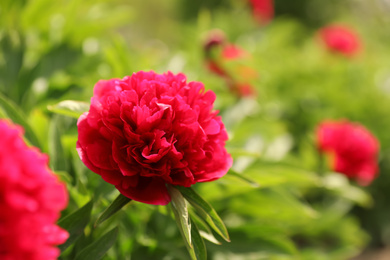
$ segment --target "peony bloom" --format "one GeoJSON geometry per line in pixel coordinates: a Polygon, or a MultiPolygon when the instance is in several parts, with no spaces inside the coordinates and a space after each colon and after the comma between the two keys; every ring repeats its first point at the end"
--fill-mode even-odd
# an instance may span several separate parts
{"type": "Polygon", "coordinates": [[[67,206],[67,193],[65,187],[47,167],[48,157],[37,150],[26,145],[22,137],[22,129],[4,120],[0,120],[0,213],[0,260],[29,260],[56,259],[61,252],[54,246],[64,243],[68,237],[68,233],[55,225],[60,215],[60,211],[67,206]]]}
{"type": "Polygon", "coordinates": [[[250,0],[252,7],[253,12],[253,16],[259,24],[266,24],[270,22],[273,18],[274,14],[274,9],[273,0],[250,0]]]}
{"type": "Polygon", "coordinates": [[[239,47],[233,44],[227,44],[223,47],[222,52],[222,57],[227,60],[233,60],[248,57],[249,55],[243,50],[239,47]]]}
{"type": "Polygon", "coordinates": [[[332,154],[334,158],[333,165],[333,170],[345,174],[347,177],[355,179],[362,185],[369,185],[376,176],[378,171],[377,160],[377,156],[379,148],[379,144],[376,138],[365,128],[359,124],[346,121],[325,121],[318,126],[317,133],[317,140],[320,151],[332,154]]]}
{"type": "Polygon", "coordinates": [[[241,97],[246,96],[255,96],[256,92],[251,83],[258,78],[257,71],[249,66],[251,57],[248,53],[238,46],[228,42],[223,32],[218,30],[212,30],[209,34],[204,46],[207,68],[212,72],[225,80],[227,85],[233,93],[241,97]]]}
{"type": "Polygon", "coordinates": [[[225,35],[222,31],[218,30],[212,30],[207,37],[206,41],[204,45],[204,48],[206,59],[208,69],[214,73],[222,77],[229,77],[228,72],[224,66],[225,62],[231,60],[239,59],[247,56],[246,52],[239,47],[235,45],[228,43],[226,39],[225,35]]]}
{"type": "Polygon", "coordinates": [[[226,67],[226,65],[229,61],[233,61],[248,58],[249,56],[246,52],[239,47],[235,45],[231,44],[227,44],[219,46],[214,46],[217,47],[222,48],[218,54],[216,58],[211,56],[207,59],[207,63],[209,70],[218,75],[224,77],[230,77],[229,72],[226,67]]]}
{"type": "Polygon", "coordinates": [[[188,187],[198,182],[204,182],[216,180],[226,174],[232,163],[232,159],[224,147],[228,136],[221,119],[213,109],[213,103],[216,97],[212,91],[205,91],[202,82],[186,82],[186,77],[182,74],[175,75],[171,73],[159,74],[141,71],[122,79],[101,80],[95,86],[89,112],[84,113],[78,120],[78,136],[77,149],[81,159],[89,169],[100,175],[106,181],[114,185],[124,195],[134,200],[155,205],[167,205],[171,200],[167,190],[166,184],[178,185],[188,187]]]}
{"type": "Polygon", "coordinates": [[[237,89],[239,95],[245,97],[253,96],[257,94],[256,93],[253,88],[250,84],[245,83],[243,84],[236,84],[235,88],[237,89]]]}
{"type": "Polygon", "coordinates": [[[356,32],[349,28],[344,26],[338,25],[332,25],[323,28],[319,30],[319,36],[321,40],[325,45],[327,49],[333,52],[339,53],[349,57],[351,57],[359,53],[361,49],[361,43],[359,38],[356,32]]]}

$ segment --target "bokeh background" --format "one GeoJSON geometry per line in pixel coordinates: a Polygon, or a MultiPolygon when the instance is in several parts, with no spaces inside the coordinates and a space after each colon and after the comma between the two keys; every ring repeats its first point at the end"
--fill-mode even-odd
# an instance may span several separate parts
{"type": "Polygon", "coordinates": [[[223,178],[213,183],[197,184],[194,188],[213,205],[227,225],[232,242],[219,245],[207,242],[209,259],[353,259],[389,259],[384,256],[390,242],[390,0],[274,0],[274,13],[268,22],[259,22],[254,16],[250,0],[204,0],[200,1],[172,0],[158,1],[92,0],[1,0],[0,5],[0,94],[1,116],[10,118],[25,127],[27,140],[50,156],[50,166],[67,184],[71,196],[64,217],[94,198],[93,210],[76,243],[63,252],[61,259],[73,259],[79,249],[95,240],[111,227],[120,226],[119,237],[103,259],[188,259],[188,255],[170,211],[164,207],[132,203],[98,228],[94,228],[93,221],[119,193],[87,169],[79,160],[75,147],[77,136],[76,119],[53,113],[55,105],[64,100],[90,101],[95,83],[100,79],[121,78],[141,70],[163,72],[185,73],[190,81],[201,81],[217,94],[215,108],[220,111],[230,136],[227,146],[234,159],[233,169],[223,178]],[[316,125],[326,119],[345,119],[361,123],[377,137],[381,145],[379,159],[380,173],[371,185],[363,187],[330,170],[326,160],[317,153],[315,133],[316,125]],[[213,29],[221,30],[228,41],[246,51],[248,57],[231,64],[231,72],[238,77],[248,77],[239,73],[239,66],[249,67],[256,75],[249,80],[256,94],[244,97],[232,92],[225,79],[211,72],[206,65],[205,42],[213,29]],[[359,34],[362,48],[358,55],[350,57],[330,52],[318,38],[318,29],[331,24],[344,24],[359,34]]]}

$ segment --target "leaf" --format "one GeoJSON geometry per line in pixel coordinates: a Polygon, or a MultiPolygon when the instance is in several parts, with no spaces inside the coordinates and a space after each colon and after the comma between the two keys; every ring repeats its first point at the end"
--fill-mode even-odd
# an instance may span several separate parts
{"type": "Polygon", "coordinates": [[[58,103],[54,105],[48,106],[48,110],[54,113],[63,115],[75,118],[79,118],[83,113],[88,111],[89,109],[89,104],[85,102],[70,100],[66,100],[58,103]]]}
{"type": "Polygon", "coordinates": [[[171,206],[175,216],[175,219],[179,228],[180,232],[186,243],[185,244],[192,260],[207,260],[207,253],[205,245],[203,240],[195,223],[191,221],[189,215],[186,201],[182,195],[178,190],[171,186],[170,185],[168,189],[171,196],[172,200],[171,206]]]}
{"type": "MultiPolygon", "coordinates": [[[[14,100],[20,99],[22,93],[25,93],[30,86],[31,85],[26,85],[18,86],[17,83],[20,75],[19,74],[22,67],[26,49],[26,43],[24,39],[25,38],[19,31],[12,29],[2,33],[2,38],[0,42],[0,51],[2,55],[3,64],[6,64],[6,66],[2,66],[1,70],[2,74],[2,81],[5,82],[6,90],[9,96],[13,97],[14,100]]],[[[4,13],[2,16],[6,16],[4,13]]],[[[1,7],[4,8],[4,6],[1,7]]]]}
{"type": "Polygon", "coordinates": [[[60,250],[63,251],[75,242],[76,239],[82,234],[84,229],[89,222],[92,209],[93,205],[93,201],[92,200],[76,211],[60,220],[58,223],[58,225],[68,231],[69,235],[69,236],[68,240],[64,243],[65,244],[59,245],[60,250]]]}
{"type": "Polygon", "coordinates": [[[230,242],[229,236],[226,228],[223,222],[218,215],[211,205],[198,195],[192,188],[188,188],[179,186],[175,186],[187,200],[197,211],[200,217],[202,217],[210,226],[213,230],[223,237],[226,241],[230,242]]]}
{"type": "Polygon", "coordinates": [[[190,211],[190,215],[191,221],[192,221],[196,224],[200,234],[202,237],[212,243],[219,245],[221,245],[221,242],[216,239],[208,225],[198,216],[192,211],[190,211]]]}
{"type": "Polygon", "coordinates": [[[191,232],[194,256],[195,256],[195,259],[200,260],[206,260],[207,258],[207,252],[206,247],[198,229],[195,223],[191,220],[191,232]]]}
{"type": "Polygon", "coordinates": [[[50,164],[50,168],[54,170],[55,171],[67,171],[68,167],[66,158],[63,146],[61,140],[61,132],[60,119],[58,116],[54,116],[50,122],[49,127],[48,138],[49,136],[49,146],[50,164]]]}
{"type": "Polygon", "coordinates": [[[7,114],[5,115],[15,123],[22,126],[23,127],[25,132],[25,136],[30,143],[35,146],[41,148],[39,141],[28,122],[25,115],[23,113],[13,102],[1,94],[0,95],[0,107],[3,111],[2,115],[7,114]]]}
{"type": "Polygon", "coordinates": [[[102,258],[111,247],[112,247],[116,240],[118,233],[118,227],[116,227],[102,236],[97,240],[83,249],[76,257],[75,260],[98,260],[102,258]]]}
{"type": "Polygon", "coordinates": [[[260,187],[260,184],[259,184],[255,181],[248,177],[243,174],[237,172],[231,169],[230,169],[228,173],[230,175],[236,177],[245,182],[249,184],[253,187],[256,188],[260,187]]]}
{"type": "Polygon", "coordinates": [[[191,236],[191,225],[188,212],[187,203],[183,196],[182,195],[178,190],[171,186],[168,186],[168,190],[172,199],[171,202],[172,209],[174,213],[176,222],[183,237],[185,241],[187,246],[192,249],[191,236]]]}
{"type": "Polygon", "coordinates": [[[278,186],[286,185],[303,186],[315,186],[321,183],[316,173],[311,171],[306,170],[293,165],[284,164],[280,162],[274,163],[270,163],[257,161],[245,170],[245,175],[255,181],[260,183],[262,188],[278,186]]]}
{"type": "Polygon", "coordinates": [[[337,173],[330,173],[321,178],[322,184],[325,188],[334,192],[339,196],[348,200],[352,201],[360,206],[369,208],[373,205],[373,201],[369,193],[358,187],[351,185],[347,177],[341,174],[337,173]]]}
{"type": "Polygon", "coordinates": [[[257,151],[249,151],[246,149],[238,148],[234,148],[228,147],[228,151],[230,155],[231,154],[233,158],[236,158],[240,156],[251,157],[257,159],[261,158],[261,153],[257,151]]]}
{"type": "Polygon", "coordinates": [[[117,197],[105,210],[98,218],[96,221],[94,226],[96,227],[102,223],[113,215],[130,202],[133,200],[121,194],[120,193],[117,197]]]}
{"type": "MultiPolygon", "coordinates": [[[[245,253],[253,253],[254,251],[263,253],[261,254],[267,254],[288,255],[289,257],[285,259],[302,259],[297,257],[298,251],[295,244],[283,230],[279,230],[274,227],[269,222],[268,225],[265,222],[263,225],[255,224],[243,224],[239,227],[232,227],[230,231],[233,238],[235,239],[229,245],[229,251],[234,254],[238,254],[245,255],[245,253]],[[265,229],[270,229],[267,231],[263,230],[265,229]]],[[[252,258],[255,259],[275,259],[273,258],[252,258]]]]}

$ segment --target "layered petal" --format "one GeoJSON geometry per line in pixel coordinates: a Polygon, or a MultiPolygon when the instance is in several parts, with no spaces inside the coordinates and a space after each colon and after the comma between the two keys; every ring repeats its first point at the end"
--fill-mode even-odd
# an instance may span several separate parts
{"type": "Polygon", "coordinates": [[[67,207],[68,197],[65,187],[48,168],[48,157],[40,153],[38,149],[26,145],[23,139],[21,128],[13,125],[6,121],[0,120],[0,173],[0,259],[31,259],[35,260],[46,259],[50,260],[55,259],[59,256],[60,252],[56,246],[65,242],[69,234],[55,224],[60,216],[60,211],[67,207]]]}
{"type": "Polygon", "coordinates": [[[332,167],[334,171],[342,173],[348,177],[353,179],[357,179],[360,184],[367,185],[376,177],[378,171],[377,160],[377,156],[379,148],[379,143],[375,137],[365,128],[359,124],[349,122],[345,120],[339,121],[325,121],[320,124],[317,130],[317,142],[319,150],[326,153],[331,154],[334,158],[332,167]]]}
{"type": "Polygon", "coordinates": [[[120,192],[131,199],[149,204],[162,205],[169,203],[170,199],[166,186],[168,184],[188,187],[198,182],[215,180],[223,176],[231,165],[231,158],[224,147],[227,139],[227,134],[221,119],[213,109],[213,103],[216,97],[212,91],[205,91],[203,83],[197,82],[186,82],[186,77],[182,74],[175,75],[171,73],[159,74],[141,71],[121,80],[117,79],[97,82],[92,100],[90,111],[81,116],[78,122],[78,129],[79,135],[77,147],[80,157],[87,167],[101,176],[106,181],[115,185],[120,192]]]}

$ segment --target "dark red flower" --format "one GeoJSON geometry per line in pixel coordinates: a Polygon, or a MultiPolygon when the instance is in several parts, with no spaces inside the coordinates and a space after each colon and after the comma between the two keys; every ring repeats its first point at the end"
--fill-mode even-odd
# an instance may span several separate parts
{"type": "Polygon", "coordinates": [[[174,75],[170,72],[163,74],[141,71],[123,79],[101,80],[95,85],[94,92],[89,112],[83,114],[78,120],[78,130],[79,134],[77,148],[81,159],[91,170],[100,175],[106,181],[114,185],[124,195],[134,200],[150,204],[165,205],[171,200],[165,184],[178,185],[188,187],[196,183],[216,180],[226,174],[233,160],[224,147],[228,137],[221,119],[213,109],[215,94],[211,91],[205,91],[202,82],[186,82],[186,77],[182,74],[174,75]]]}
{"type": "Polygon", "coordinates": [[[323,28],[319,30],[319,35],[320,39],[325,43],[326,48],[333,52],[339,53],[350,57],[355,55],[361,51],[361,42],[358,35],[352,29],[345,26],[339,25],[332,25],[323,28]]]}
{"type": "Polygon", "coordinates": [[[206,65],[209,70],[215,74],[221,77],[227,77],[227,74],[225,70],[219,65],[217,61],[213,60],[206,60],[206,65]]]}
{"type": "Polygon", "coordinates": [[[255,89],[249,84],[237,84],[235,88],[240,93],[238,93],[240,96],[247,97],[253,96],[257,93],[253,90],[255,89]]]}
{"type": "Polygon", "coordinates": [[[204,50],[206,58],[207,66],[209,70],[222,77],[230,77],[229,72],[225,66],[227,61],[232,61],[250,57],[243,49],[238,46],[228,42],[225,35],[221,30],[216,29],[209,32],[205,41],[204,46],[204,50]]]}
{"type": "Polygon", "coordinates": [[[249,57],[249,56],[246,52],[236,45],[230,44],[225,43],[218,46],[216,45],[212,46],[215,47],[220,48],[220,54],[218,51],[212,58],[212,55],[206,60],[209,70],[218,75],[224,77],[230,77],[229,72],[226,67],[227,62],[237,60],[244,58],[249,57]]]}
{"type": "Polygon", "coordinates": [[[274,7],[273,0],[250,0],[251,6],[252,4],[253,15],[257,22],[261,24],[266,24],[270,22],[273,19],[274,15],[274,7]]]}
{"type": "Polygon", "coordinates": [[[245,51],[236,45],[232,44],[225,44],[222,50],[222,57],[226,60],[233,60],[247,57],[248,55],[245,51]]]}
{"type": "Polygon", "coordinates": [[[46,259],[50,260],[55,259],[59,256],[60,250],[54,246],[64,243],[68,237],[68,233],[55,225],[60,215],[60,211],[67,206],[67,193],[65,187],[47,167],[48,157],[37,150],[26,145],[22,137],[23,130],[19,127],[12,125],[7,121],[1,120],[0,125],[0,219],[0,259],[7,260],[21,259],[36,260],[46,259]]]}
{"type": "Polygon", "coordinates": [[[204,46],[205,53],[207,58],[211,58],[209,57],[212,56],[212,50],[216,47],[224,45],[226,42],[226,37],[223,31],[222,31],[218,29],[214,29],[209,32],[205,41],[204,46]]]}
{"type": "Polygon", "coordinates": [[[376,138],[365,128],[359,124],[346,121],[325,121],[318,126],[317,133],[318,148],[322,151],[334,155],[333,170],[344,174],[350,178],[356,179],[361,185],[369,185],[375,177],[378,171],[377,160],[377,156],[379,148],[379,144],[376,138]]]}
{"type": "Polygon", "coordinates": [[[256,92],[251,83],[258,77],[257,71],[248,66],[250,62],[251,57],[248,53],[238,46],[228,42],[222,31],[218,30],[212,30],[209,34],[204,45],[206,60],[206,66],[210,71],[224,79],[227,85],[233,93],[241,97],[246,96],[255,96],[256,92]]]}

